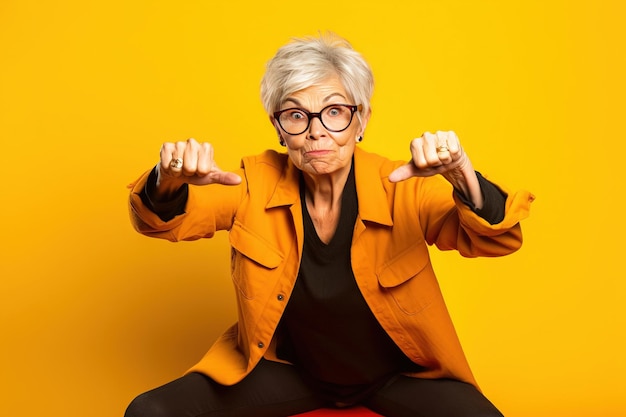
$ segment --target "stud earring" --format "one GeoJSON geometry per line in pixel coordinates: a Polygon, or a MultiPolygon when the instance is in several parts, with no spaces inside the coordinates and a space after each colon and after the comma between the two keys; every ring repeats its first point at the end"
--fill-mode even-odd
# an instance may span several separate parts
{"type": "Polygon", "coordinates": [[[281,138],[283,137],[279,135],[279,144],[284,147],[286,146],[286,144],[283,138],[281,138]]]}
{"type": "Polygon", "coordinates": [[[363,136],[359,136],[356,138],[356,142],[358,143],[362,142],[363,138],[363,136]]]}

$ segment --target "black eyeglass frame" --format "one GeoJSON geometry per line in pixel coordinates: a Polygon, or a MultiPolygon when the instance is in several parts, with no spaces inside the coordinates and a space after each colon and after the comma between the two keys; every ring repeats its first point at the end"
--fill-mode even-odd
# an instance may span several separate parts
{"type": "Polygon", "coordinates": [[[302,134],[309,129],[312,119],[317,117],[326,130],[333,132],[341,132],[347,129],[351,125],[355,112],[362,110],[362,105],[355,105],[336,103],[338,104],[331,104],[322,108],[320,112],[308,112],[308,111],[298,107],[294,107],[281,110],[274,112],[273,115],[276,120],[283,131],[288,134],[294,136],[302,134]],[[325,110],[331,107],[340,107],[347,107],[351,112],[350,120],[346,126],[342,129],[336,130],[329,128],[325,125],[321,116],[325,110]],[[283,127],[280,121],[280,114],[292,110],[297,110],[307,115],[308,122],[305,128],[300,133],[290,133],[283,127]]]}

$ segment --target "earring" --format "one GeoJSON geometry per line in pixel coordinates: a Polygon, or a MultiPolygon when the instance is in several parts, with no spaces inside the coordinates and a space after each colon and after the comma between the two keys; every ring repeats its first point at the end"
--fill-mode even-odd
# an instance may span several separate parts
{"type": "Polygon", "coordinates": [[[363,138],[363,136],[359,136],[356,138],[356,142],[358,143],[362,142],[363,138]]]}
{"type": "Polygon", "coordinates": [[[281,138],[283,137],[279,135],[279,144],[284,147],[285,145],[286,147],[286,144],[283,138],[281,138]]]}

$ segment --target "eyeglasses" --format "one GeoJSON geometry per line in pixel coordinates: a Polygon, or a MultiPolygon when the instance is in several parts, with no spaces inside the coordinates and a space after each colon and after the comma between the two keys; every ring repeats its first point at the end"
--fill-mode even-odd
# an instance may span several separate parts
{"type": "Polygon", "coordinates": [[[340,132],[346,130],[351,123],[355,112],[362,109],[362,105],[334,104],[324,107],[319,113],[312,113],[300,108],[290,108],[278,111],[273,114],[280,126],[287,134],[294,135],[298,135],[304,133],[309,127],[312,119],[317,117],[328,131],[335,132],[340,132]]]}

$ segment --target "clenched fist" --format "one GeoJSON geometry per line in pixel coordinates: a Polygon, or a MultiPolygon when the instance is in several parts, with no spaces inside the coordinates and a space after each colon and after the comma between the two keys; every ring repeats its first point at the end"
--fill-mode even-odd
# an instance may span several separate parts
{"type": "Polygon", "coordinates": [[[160,153],[160,161],[158,166],[157,189],[158,197],[162,198],[178,189],[183,183],[198,185],[218,184],[229,185],[236,185],[241,183],[241,178],[235,173],[223,171],[218,167],[214,160],[214,150],[211,144],[206,142],[200,143],[191,137],[188,141],[167,142],[162,145],[160,153]]]}
{"type": "Polygon", "coordinates": [[[427,132],[411,141],[410,149],[412,157],[408,163],[395,169],[389,176],[390,182],[400,182],[416,176],[425,177],[440,174],[445,178],[458,190],[464,193],[473,203],[476,208],[482,208],[483,201],[479,183],[469,158],[461,146],[457,135],[452,131],[438,131],[434,134],[427,132]]]}

